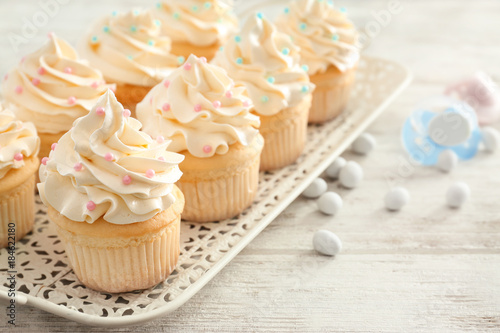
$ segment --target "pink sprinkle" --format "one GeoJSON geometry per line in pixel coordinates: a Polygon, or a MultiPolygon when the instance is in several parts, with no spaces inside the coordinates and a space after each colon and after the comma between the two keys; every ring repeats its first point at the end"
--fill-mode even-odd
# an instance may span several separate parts
{"type": "Polygon", "coordinates": [[[97,82],[93,82],[91,85],[92,88],[94,89],[98,88],[99,84],[97,82]]]}
{"type": "Polygon", "coordinates": [[[17,161],[22,161],[24,157],[23,154],[19,153],[17,153],[14,155],[14,159],[17,161]]]}
{"type": "Polygon", "coordinates": [[[23,63],[24,63],[25,59],[25,57],[22,57],[20,62],[23,63]]]}
{"type": "Polygon", "coordinates": [[[47,157],[43,157],[41,161],[42,164],[45,165],[46,165],[49,160],[49,158],[47,157]]]}
{"type": "Polygon", "coordinates": [[[169,103],[165,103],[164,105],[163,103],[162,110],[165,111],[169,111],[170,109],[171,108],[169,103]]]}
{"type": "Polygon", "coordinates": [[[54,32],[50,32],[47,34],[48,38],[53,38],[54,36],[54,32]]]}
{"type": "Polygon", "coordinates": [[[64,67],[64,72],[68,74],[72,74],[73,70],[71,67],[66,67],[65,69],[64,67]]]}
{"type": "Polygon", "coordinates": [[[131,116],[131,111],[128,109],[124,109],[123,113],[122,113],[125,118],[127,118],[131,116]]]}
{"type": "Polygon", "coordinates": [[[15,88],[15,92],[18,94],[21,94],[23,92],[23,88],[22,86],[18,86],[15,88]]]}
{"type": "Polygon", "coordinates": [[[202,106],[200,104],[196,104],[194,107],[194,111],[196,112],[200,112],[202,110],[202,106]]]}
{"type": "Polygon", "coordinates": [[[227,91],[225,95],[227,98],[232,98],[233,97],[233,93],[231,91],[227,91]]]}
{"type": "Polygon", "coordinates": [[[83,167],[84,166],[80,163],[78,162],[76,163],[75,163],[73,168],[74,168],[75,171],[81,171],[83,167]]]}
{"type": "Polygon", "coordinates": [[[8,78],[8,74],[6,74],[5,73],[4,80],[7,80],[8,78]]]}
{"type": "Polygon", "coordinates": [[[86,203],[86,207],[89,211],[93,211],[96,207],[96,204],[92,201],[88,201],[87,205],[86,203]]]}
{"type": "Polygon", "coordinates": [[[132,180],[130,176],[129,175],[125,175],[122,179],[123,184],[128,185],[130,185],[132,180]]]}
{"type": "Polygon", "coordinates": [[[155,175],[155,171],[152,169],[148,169],[146,172],[146,177],[151,178],[153,178],[155,175]]]}
{"type": "Polygon", "coordinates": [[[76,103],[76,98],[74,96],[70,96],[68,99],[68,104],[72,105],[76,103]]]}
{"type": "Polygon", "coordinates": [[[149,103],[152,104],[153,100],[152,96],[149,100],[149,103]]]}
{"type": "Polygon", "coordinates": [[[105,113],[105,108],[103,107],[100,107],[96,108],[96,114],[100,116],[103,116],[105,113]]]}
{"type": "Polygon", "coordinates": [[[114,92],[112,93],[116,93],[116,86],[113,86],[109,88],[114,92]]]}
{"type": "Polygon", "coordinates": [[[184,66],[185,71],[186,70],[190,70],[192,66],[191,65],[190,63],[185,63],[184,66]]]}
{"type": "Polygon", "coordinates": [[[221,102],[217,100],[213,102],[213,106],[216,108],[220,108],[221,106],[221,102]]]}
{"type": "Polygon", "coordinates": [[[105,154],[105,160],[110,162],[114,160],[114,156],[113,154],[108,152],[108,153],[105,154]]]}
{"type": "Polygon", "coordinates": [[[245,100],[243,103],[244,108],[245,107],[249,107],[250,105],[250,104],[249,100],[245,100]]]}
{"type": "Polygon", "coordinates": [[[51,148],[52,152],[53,151],[56,149],[57,145],[57,143],[52,143],[51,148]]]}
{"type": "Polygon", "coordinates": [[[203,148],[203,152],[208,154],[209,153],[212,151],[212,147],[209,145],[205,145],[203,148]]]}
{"type": "Polygon", "coordinates": [[[157,136],[156,139],[157,143],[162,144],[164,141],[164,137],[162,136],[157,136]]]}
{"type": "Polygon", "coordinates": [[[39,67],[37,71],[39,75],[43,75],[47,72],[46,71],[43,67],[39,67]]]}
{"type": "Polygon", "coordinates": [[[162,161],[166,161],[165,160],[163,156],[161,156],[157,159],[159,160],[162,161]]]}
{"type": "Polygon", "coordinates": [[[33,78],[32,80],[32,84],[36,86],[40,84],[40,80],[37,78],[33,78]]]}
{"type": "Polygon", "coordinates": [[[170,81],[169,80],[165,80],[163,84],[164,84],[164,86],[168,88],[170,84],[170,81]]]}
{"type": "Polygon", "coordinates": [[[207,63],[207,58],[205,57],[201,57],[199,58],[202,63],[207,63]]]}

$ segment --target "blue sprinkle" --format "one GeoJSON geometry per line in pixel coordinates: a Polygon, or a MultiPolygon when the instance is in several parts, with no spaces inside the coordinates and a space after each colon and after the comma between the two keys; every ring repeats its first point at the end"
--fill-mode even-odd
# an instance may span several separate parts
{"type": "Polygon", "coordinates": [[[209,2],[205,2],[204,4],[204,8],[208,9],[211,8],[212,4],[209,2]]]}
{"type": "Polygon", "coordinates": [[[134,10],[133,13],[133,14],[137,16],[138,14],[139,16],[139,11],[138,10],[134,10]]]}
{"type": "Polygon", "coordinates": [[[308,26],[304,23],[300,23],[299,25],[299,29],[301,30],[305,30],[307,27],[308,26]]]}
{"type": "Polygon", "coordinates": [[[346,13],[347,11],[348,10],[344,7],[341,7],[340,10],[342,13],[346,13]]]}
{"type": "Polygon", "coordinates": [[[339,36],[336,34],[335,33],[332,37],[332,40],[336,41],[339,40],[339,36]]]}
{"type": "Polygon", "coordinates": [[[137,27],[134,25],[133,24],[130,28],[131,33],[132,32],[136,32],[137,31],[137,27]]]}
{"type": "Polygon", "coordinates": [[[268,77],[267,80],[269,83],[273,84],[275,82],[275,78],[271,76],[272,77],[268,77]]]}
{"type": "Polygon", "coordinates": [[[261,97],[261,102],[265,103],[269,101],[269,97],[264,95],[264,96],[261,97]]]}
{"type": "Polygon", "coordinates": [[[307,86],[302,86],[301,91],[303,93],[307,93],[309,91],[309,87],[307,86]]]}
{"type": "Polygon", "coordinates": [[[153,46],[155,45],[155,41],[153,40],[148,40],[148,45],[153,46]]]}
{"type": "Polygon", "coordinates": [[[242,64],[243,63],[243,59],[240,57],[239,56],[236,60],[237,65],[238,64],[242,64]]]}
{"type": "Polygon", "coordinates": [[[131,60],[133,60],[133,56],[132,55],[128,55],[127,58],[131,60]]]}
{"type": "Polygon", "coordinates": [[[112,14],[112,16],[117,16],[118,12],[117,11],[113,11],[112,14]]]}
{"type": "Polygon", "coordinates": [[[219,51],[223,51],[224,47],[222,45],[219,49],[219,51]]]}
{"type": "Polygon", "coordinates": [[[309,68],[307,65],[302,65],[302,69],[306,72],[308,72],[309,68]]]}
{"type": "Polygon", "coordinates": [[[184,56],[179,56],[177,59],[178,63],[181,64],[185,61],[185,60],[184,56]]]}
{"type": "Polygon", "coordinates": [[[287,14],[291,11],[290,10],[287,6],[285,9],[284,7],[284,13],[287,14]]]}
{"type": "Polygon", "coordinates": [[[160,9],[162,8],[162,4],[161,3],[157,3],[156,6],[159,10],[160,9]]]}
{"type": "Polygon", "coordinates": [[[193,6],[192,9],[193,12],[197,12],[199,8],[197,7],[199,6],[193,6]]]}
{"type": "Polygon", "coordinates": [[[161,20],[160,22],[157,18],[156,20],[155,18],[154,23],[156,26],[161,26],[161,20]]]}
{"type": "Polygon", "coordinates": [[[239,43],[240,41],[241,43],[241,37],[239,36],[235,36],[234,38],[235,42],[239,43]]]}
{"type": "Polygon", "coordinates": [[[174,13],[173,16],[173,18],[177,20],[180,19],[180,14],[178,13],[174,13]]]}
{"type": "Polygon", "coordinates": [[[98,42],[98,37],[96,36],[92,36],[91,41],[91,42],[95,44],[96,43],[98,42]]]}
{"type": "Polygon", "coordinates": [[[104,32],[107,33],[111,30],[110,29],[108,26],[104,26],[103,29],[104,32]]]}
{"type": "Polygon", "coordinates": [[[282,49],[282,54],[284,55],[288,55],[290,53],[290,49],[289,48],[286,48],[282,49]]]}
{"type": "Polygon", "coordinates": [[[263,19],[263,14],[260,12],[259,12],[256,14],[257,18],[262,19],[263,19]]]}
{"type": "Polygon", "coordinates": [[[327,1],[328,5],[333,6],[334,4],[333,0],[329,0],[327,1]]]}

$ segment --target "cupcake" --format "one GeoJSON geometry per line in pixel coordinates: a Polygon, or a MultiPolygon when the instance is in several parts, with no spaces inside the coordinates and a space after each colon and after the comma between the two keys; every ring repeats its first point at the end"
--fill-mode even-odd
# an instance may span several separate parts
{"type": "Polygon", "coordinates": [[[290,35],[294,43],[300,47],[301,62],[307,70],[311,80],[316,86],[309,115],[309,123],[321,123],[332,119],[344,110],[350,95],[351,88],[354,82],[355,73],[359,59],[359,49],[356,44],[358,36],[355,28],[346,16],[344,9],[336,10],[331,1],[303,0],[298,0],[292,2],[276,20],[277,28],[290,35]]]}
{"type": "Polygon", "coordinates": [[[65,41],[50,33],[48,42],[41,48],[35,52],[24,57],[16,68],[6,75],[2,84],[2,91],[6,105],[20,121],[30,121],[34,123],[37,129],[41,142],[39,157],[42,158],[48,156],[53,143],[57,142],[61,136],[69,130],[76,119],[87,114],[98,99],[110,86],[105,83],[101,72],[90,67],[86,61],[81,59],[73,48],[65,41]]]}
{"type": "Polygon", "coordinates": [[[65,245],[66,253],[75,273],[82,283],[95,290],[109,292],[122,292],[148,288],[164,280],[174,270],[180,252],[179,237],[180,217],[184,204],[183,195],[174,184],[182,175],[177,165],[184,159],[182,155],[166,151],[168,142],[158,143],[139,130],[141,125],[116,99],[109,89],[97,103],[89,114],[75,121],[74,127],[61,138],[47,160],[43,161],[40,171],[41,182],[38,186],[41,200],[48,208],[48,217],[56,226],[59,236],[65,245]]]}
{"type": "Polygon", "coordinates": [[[177,184],[186,197],[186,205],[183,215],[184,219],[199,222],[217,221],[236,216],[252,203],[257,191],[260,156],[263,145],[262,136],[258,133],[259,118],[249,112],[252,106],[244,86],[234,83],[222,68],[206,63],[206,59],[191,55],[183,66],[174,71],[165,81],[154,87],[137,107],[137,116],[144,125],[143,130],[161,143],[165,139],[173,140],[169,149],[184,155],[185,159],[180,166],[183,176],[177,184]]]}
{"type": "Polygon", "coordinates": [[[106,80],[116,84],[116,97],[122,104],[134,114],[136,104],[141,101],[150,89],[168,75],[171,71],[179,66],[186,59],[171,54],[171,40],[161,32],[161,22],[153,18],[150,11],[131,10],[125,13],[114,12],[95,23],[79,46],[80,53],[89,60],[92,65],[101,70],[106,80]]]}
{"type": "Polygon", "coordinates": [[[248,20],[241,31],[226,44],[223,50],[217,53],[213,63],[224,68],[236,83],[245,85],[254,104],[253,112],[260,116],[261,123],[260,130],[265,142],[261,158],[260,169],[265,171],[281,168],[294,162],[300,155],[305,145],[309,110],[311,103],[314,85],[310,83],[307,73],[301,68],[299,50],[286,34],[277,31],[273,24],[259,13],[248,20]]]}
{"type": "Polygon", "coordinates": [[[162,27],[164,34],[168,35],[172,40],[172,53],[181,56],[187,57],[191,54],[212,59],[216,52],[227,40],[229,36],[237,31],[238,27],[238,21],[232,10],[230,5],[220,0],[203,1],[199,0],[169,0],[158,3],[155,16],[163,22],[162,27]]]}
{"type": "Polygon", "coordinates": [[[0,105],[0,249],[9,245],[9,236],[18,241],[32,230],[34,221],[34,194],[35,174],[38,169],[39,161],[37,156],[40,146],[40,141],[35,127],[32,123],[16,120],[14,114],[0,105]]]}

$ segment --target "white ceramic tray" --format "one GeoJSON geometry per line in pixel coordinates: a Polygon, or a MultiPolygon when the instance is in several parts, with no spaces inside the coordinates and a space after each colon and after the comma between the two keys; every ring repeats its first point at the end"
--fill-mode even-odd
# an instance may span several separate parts
{"type": "MultiPolygon", "coordinates": [[[[351,143],[386,107],[410,81],[411,76],[405,68],[395,63],[381,59],[363,58],[360,63],[356,82],[348,108],[341,116],[326,124],[309,127],[305,151],[296,163],[278,171],[269,173],[261,173],[258,193],[254,204],[238,217],[221,222],[200,224],[183,222],[181,230],[181,252],[177,268],[167,280],[148,290],[117,294],[100,293],[87,288],[81,284],[68,264],[64,249],[51,223],[47,219],[46,210],[37,197],[35,226],[33,232],[17,243],[16,258],[17,281],[16,306],[29,305],[84,324],[104,326],[120,326],[133,325],[162,316],[178,308],[196,293],[209,281],[248,244],[304,190],[312,180],[319,176],[333,160],[347,148],[351,143]]],[[[0,252],[0,299],[7,300],[7,251],[3,248],[0,252]]]]}

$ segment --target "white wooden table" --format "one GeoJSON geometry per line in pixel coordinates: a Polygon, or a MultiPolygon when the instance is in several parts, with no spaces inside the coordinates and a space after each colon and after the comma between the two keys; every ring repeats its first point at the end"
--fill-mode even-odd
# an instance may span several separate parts
{"type": "MultiPolygon", "coordinates": [[[[482,69],[498,81],[500,77],[500,2],[495,0],[463,1],[408,1],[400,1],[403,9],[371,41],[366,54],[392,59],[406,64],[414,72],[414,82],[370,129],[378,141],[377,151],[365,158],[346,152],[344,157],[358,161],[365,169],[365,179],[360,187],[350,191],[339,188],[338,183],[330,182],[329,189],[336,191],[344,198],[344,207],[334,219],[317,212],[315,201],[299,198],[199,293],[174,313],[139,328],[122,328],[115,331],[171,332],[291,332],[316,332],[331,331],[354,332],[422,332],[500,331],[500,154],[490,155],[481,152],[474,160],[463,163],[449,175],[433,169],[418,167],[400,181],[412,194],[411,203],[399,213],[386,212],[382,200],[389,187],[384,176],[389,172],[397,172],[404,155],[399,139],[400,127],[415,103],[423,98],[441,93],[446,84],[482,69]],[[320,256],[313,251],[311,242],[314,231],[321,228],[332,230],[342,239],[345,250],[335,258],[320,256]],[[466,181],[472,189],[472,199],[461,210],[451,210],[444,205],[444,192],[453,181],[466,181]]],[[[39,47],[49,31],[54,31],[74,44],[88,24],[96,17],[113,10],[127,8],[140,1],[70,1],[15,53],[9,42],[9,32],[20,32],[23,17],[29,19],[41,8],[37,0],[9,1],[3,0],[0,5],[0,75],[14,66],[23,54],[39,47]]],[[[17,328],[7,326],[4,311],[0,311],[0,330],[18,332],[78,332],[113,331],[86,327],[31,307],[18,307],[17,328]]],[[[389,1],[380,0],[348,2],[338,0],[339,4],[347,6],[351,16],[361,28],[374,20],[371,12],[387,9],[389,1]]]]}

